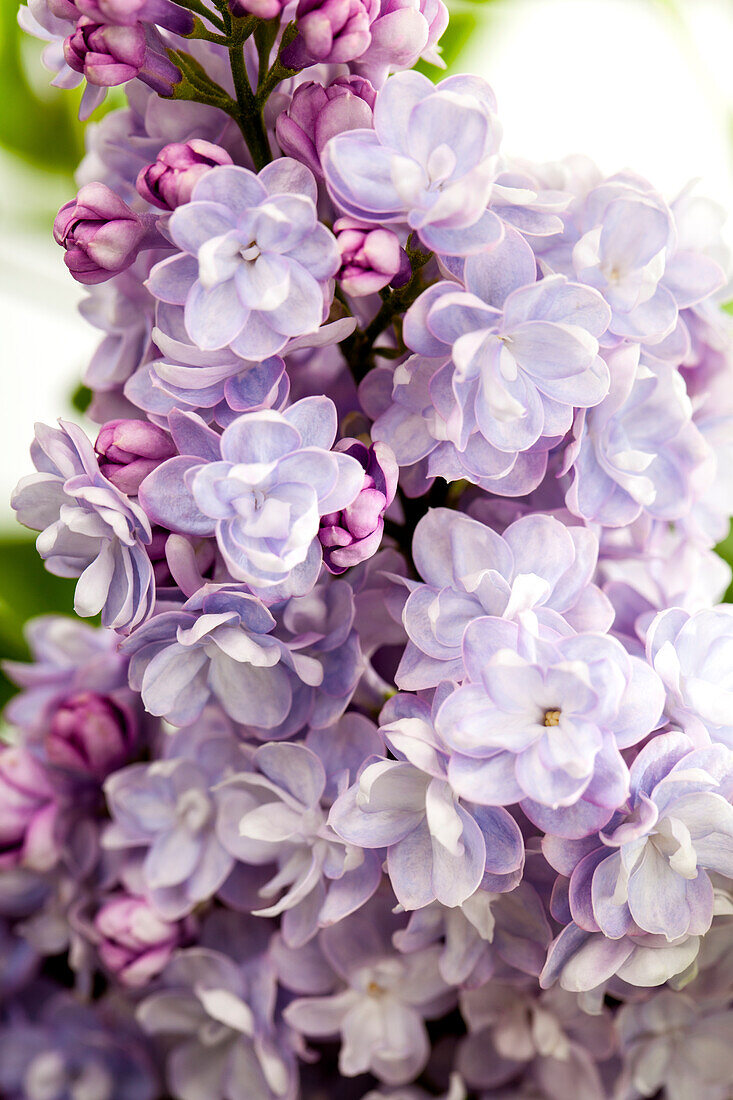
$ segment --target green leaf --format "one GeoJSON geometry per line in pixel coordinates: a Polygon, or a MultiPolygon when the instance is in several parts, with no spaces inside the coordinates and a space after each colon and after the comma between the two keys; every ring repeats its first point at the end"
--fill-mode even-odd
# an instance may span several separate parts
{"type": "MultiPolygon", "coordinates": [[[[716,551],[733,569],[733,524],[732,522],[730,532],[727,538],[716,547],[716,551]]],[[[732,582],[724,598],[725,602],[733,603],[733,584],[732,582]]]]}
{"type": "Polygon", "coordinates": [[[91,389],[83,384],[79,384],[72,394],[70,400],[73,408],[82,414],[86,413],[91,403],[93,395],[91,389]]]}
{"type": "MultiPolygon", "coordinates": [[[[52,613],[73,614],[75,580],[55,577],[46,571],[32,540],[25,538],[5,538],[0,541],[0,657],[6,659],[27,660],[29,656],[22,630],[28,619],[39,615],[52,613]]],[[[17,690],[0,671],[0,707],[17,690]]]]}

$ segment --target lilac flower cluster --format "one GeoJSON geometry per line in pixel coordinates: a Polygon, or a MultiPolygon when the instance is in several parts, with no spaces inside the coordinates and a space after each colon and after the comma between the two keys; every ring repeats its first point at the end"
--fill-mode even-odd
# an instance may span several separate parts
{"type": "Polygon", "coordinates": [[[437,65],[447,9],[432,0],[27,0],[20,23],[48,43],[44,59],[64,88],[85,81],[84,117],[112,86],[124,85],[128,103],[91,128],[77,196],[61,208],[53,230],[70,274],[88,290],[81,312],[103,335],[85,376],[95,437],[73,423],[39,427],[13,505],[51,573],[77,579],[74,611],[102,625],[49,616],[28,624],[29,661],[5,664],[15,686],[0,754],[0,1093],[11,1100],[322,1100],[568,1100],[731,1100],[733,1085],[733,610],[720,601],[731,574],[714,553],[733,513],[733,324],[723,307],[728,270],[715,208],[688,189],[671,202],[630,172],[606,178],[583,158],[536,166],[506,157],[494,94],[482,79],[454,75],[435,84],[412,68],[419,58],[437,65]]]}

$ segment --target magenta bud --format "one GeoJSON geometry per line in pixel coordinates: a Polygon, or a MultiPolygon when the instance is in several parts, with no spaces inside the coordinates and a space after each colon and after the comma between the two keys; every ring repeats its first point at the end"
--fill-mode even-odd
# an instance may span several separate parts
{"type": "Polygon", "coordinates": [[[94,926],[100,938],[97,951],[104,966],[126,988],[142,988],[162,971],[176,948],[184,941],[185,931],[183,923],[163,919],[145,899],[121,893],[111,897],[101,906],[94,920],[94,926]]]}
{"type": "Polygon", "coordinates": [[[390,283],[401,270],[403,253],[397,235],[388,229],[367,226],[349,217],[342,217],[335,222],[334,229],[342,258],[342,265],[336,277],[346,294],[353,296],[364,296],[378,291],[390,283]]]}
{"type": "Polygon", "coordinates": [[[340,440],[334,449],[357,459],[365,470],[363,487],[356,499],[346,509],[322,517],[318,536],[323,548],[324,563],[331,573],[339,574],[373,556],[379,548],[384,530],[384,513],[395,497],[399,470],[394,454],[388,445],[379,441],[368,447],[356,439],[340,440]]]}
{"type": "Polygon", "coordinates": [[[58,807],[51,779],[43,765],[27,750],[18,746],[0,748],[0,869],[21,865],[40,871],[48,870],[54,865],[59,850],[54,836],[58,807]]]}
{"type": "Polygon", "coordinates": [[[101,429],[94,446],[99,458],[100,472],[121,491],[129,495],[136,495],[143,479],[163,461],[174,456],[177,452],[168,433],[148,421],[118,419],[107,422],[101,429]]]}
{"type": "Polygon", "coordinates": [[[94,284],[102,282],[131,266],[142,247],[152,246],[156,237],[161,245],[162,240],[154,229],[154,220],[159,216],[137,214],[113,191],[103,183],[93,182],[83,186],[75,199],[65,204],[59,211],[54,222],[54,239],[66,250],[65,263],[74,278],[83,284],[94,284]]]}
{"type": "Polygon", "coordinates": [[[321,155],[330,137],[348,130],[372,128],[376,91],[367,79],[354,75],[338,77],[325,87],[317,83],[307,82],[297,87],[288,110],[279,116],[276,122],[276,136],[283,153],[305,164],[318,176],[322,176],[321,155]]]}
{"type": "Polygon", "coordinates": [[[371,44],[371,25],[380,12],[380,0],[300,0],[296,13],[296,18],[298,33],[294,41],[283,52],[283,63],[292,68],[301,69],[313,63],[348,63],[360,57],[371,44]]]}
{"type": "Polygon", "coordinates": [[[233,14],[240,16],[253,15],[265,19],[279,17],[287,4],[288,0],[229,0],[229,7],[233,14]]]}
{"type": "Polygon", "coordinates": [[[84,75],[90,83],[105,87],[120,85],[138,76],[144,67],[147,49],[144,26],[140,23],[121,25],[101,23],[82,15],[74,31],[64,42],[64,58],[71,69],[84,75]]]}
{"type": "Polygon", "coordinates": [[[47,758],[50,763],[101,781],[109,774],[128,762],[137,744],[137,723],[133,714],[109,696],[90,692],[82,692],[65,700],[55,712],[44,742],[47,758]]]}
{"type": "Polygon", "coordinates": [[[185,143],[172,143],[162,148],[155,162],[141,169],[136,182],[137,191],[148,202],[164,210],[171,210],[190,201],[193,189],[199,180],[213,167],[232,163],[232,158],[225,150],[216,145],[200,139],[193,139],[185,143]]]}

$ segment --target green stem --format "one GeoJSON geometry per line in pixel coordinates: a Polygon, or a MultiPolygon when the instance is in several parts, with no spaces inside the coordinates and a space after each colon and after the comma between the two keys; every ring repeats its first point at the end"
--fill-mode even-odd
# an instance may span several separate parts
{"type": "Polygon", "coordinates": [[[222,20],[210,10],[202,0],[176,0],[177,4],[205,19],[213,25],[220,31],[224,31],[224,24],[222,20]]]}
{"type": "Polygon", "coordinates": [[[237,121],[258,172],[271,161],[272,157],[261,111],[251,87],[247,73],[243,49],[246,38],[239,31],[229,47],[229,56],[237,103],[237,121]]]}

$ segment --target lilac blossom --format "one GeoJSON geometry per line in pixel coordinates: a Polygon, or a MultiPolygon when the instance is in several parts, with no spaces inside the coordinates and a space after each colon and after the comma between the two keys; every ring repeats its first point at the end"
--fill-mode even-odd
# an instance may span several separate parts
{"type": "Polygon", "coordinates": [[[140,364],[148,358],[151,352],[151,337],[154,321],[154,300],[142,284],[149,271],[150,260],[162,257],[160,251],[143,252],[133,265],[105,282],[88,285],[89,295],[80,303],[79,310],[84,319],[104,334],[85,370],[84,383],[95,392],[94,402],[103,402],[108,393],[114,395],[140,364]]]}
{"type": "Polygon", "coordinates": [[[91,616],[101,612],[103,625],[120,630],[132,629],[150,615],[154,597],[153,567],[146,551],[152,536],[149,520],[136,501],[129,499],[101,474],[91,442],[76,425],[60,421],[60,430],[38,425],[30,454],[38,472],[21,479],[10,501],[21,523],[41,533],[35,543],[50,572],[60,576],[78,577],[74,605],[77,615],[91,616]]]}
{"type": "Polygon", "coordinates": [[[97,16],[90,18],[84,15],[78,19],[75,27],[62,44],[65,62],[71,70],[84,76],[89,84],[106,88],[116,86],[137,78],[143,80],[161,96],[172,96],[174,86],[182,80],[181,72],[165,54],[165,47],[157,36],[139,22],[124,25],[99,22],[97,16]]]}
{"type": "MultiPolygon", "coordinates": [[[[55,74],[51,86],[67,89],[77,88],[84,78],[77,68],[70,67],[65,58],[64,41],[75,32],[79,13],[72,0],[58,5],[51,0],[31,0],[20,6],[18,14],[18,23],[25,32],[47,43],[42,53],[43,66],[55,74]]],[[[82,94],[79,110],[80,120],[86,120],[106,96],[107,90],[104,86],[87,83],[82,94]]]]}
{"type": "Polygon", "coordinates": [[[219,437],[195,418],[179,416],[180,434],[173,433],[182,454],[158,467],[140,487],[140,499],[149,517],[157,524],[180,533],[199,536],[214,536],[232,575],[270,599],[293,594],[302,595],[314,585],[321,565],[321,548],[318,535],[320,517],[341,511],[353,502],[364,485],[364,469],[358,460],[347,453],[331,450],[336,433],[336,410],[329,398],[313,396],[295,403],[282,414],[271,411],[242,414],[219,437]]]}
{"type": "Polygon", "coordinates": [[[710,449],[692,420],[692,410],[681,375],[670,364],[640,362],[637,346],[626,345],[608,354],[612,380],[608,397],[596,408],[579,412],[573,431],[574,439],[567,451],[565,465],[573,475],[565,500],[570,511],[588,521],[613,527],[628,526],[644,513],[661,520],[678,520],[687,513],[700,489],[696,479],[702,471],[710,449]]]}
{"type": "Polygon", "coordinates": [[[70,992],[60,990],[51,996],[41,983],[33,991],[27,1014],[16,1009],[0,1034],[0,1088],[6,1100],[26,1100],[30,1097],[70,1100],[74,1097],[95,1097],[114,1096],[116,1100],[154,1100],[159,1095],[157,1078],[151,1053],[140,1030],[112,1005],[101,999],[95,1006],[81,1004],[70,992]]]}
{"type": "Polygon", "coordinates": [[[500,807],[475,807],[461,804],[447,780],[447,757],[434,730],[426,707],[411,696],[395,696],[381,714],[383,736],[398,757],[396,761],[381,759],[365,763],[355,784],[337,798],[328,821],[342,838],[365,849],[386,849],[388,874],[399,903],[406,910],[420,909],[436,900],[450,908],[463,905],[483,883],[496,890],[511,889],[519,880],[524,859],[524,846],[519,828],[509,814],[500,807]]]}
{"type": "Polygon", "coordinates": [[[496,976],[517,971],[537,977],[542,970],[552,935],[541,898],[531,884],[525,881],[508,892],[498,893],[480,888],[459,906],[450,908],[436,902],[412,913],[407,927],[395,935],[394,942],[400,951],[407,953],[443,940],[443,948],[439,963],[440,972],[447,983],[465,988],[477,988],[496,976]]]}
{"type": "Polygon", "coordinates": [[[412,68],[419,59],[440,67],[446,67],[440,56],[439,41],[448,24],[448,11],[442,0],[380,0],[379,13],[370,25],[371,40],[367,50],[356,59],[355,68],[367,74],[378,87],[382,85],[390,70],[412,68]]]}
{"type": "Polygon", "coordinates": [[[667,691],[666,714],[701,748],[709,741],[720,742],[733,750],[733,610],[725,604],[690,615],[679,608],[671,608],[658,614],[649,626],[646,637],[648,659],[661,677],[667,691]]]}
{"type": "Polygon", "coordinates": [[[348,1078],[369,1071],[385,1083],[395,1085],[411,1081],[428,1061],[429,1045],[423,1019],[441,1015],[453,1004],[454,994],[438,972],[439,947],[435,946],[406,955],[397,954],[389,940],[402,921],[391,913],[382,895],[378,895],[350,917],[321,932],[317,942],[321,952],[320,965],[309,947],[298,952],[279,952],[280,981],[296,992],[307,993],[313,988],[326,996],[303,996],[293,1001],[284,1011],[285,1020],[305,1036],[319,1038],[340,1035],[339,1071],[348,1078]]]}
{"type": "Polygon", "coordinates": [[[100,469],[103,475],[122,492],[130,496],[136,495],[141,481],[161,463],[175,454],[175,448],[169,436],[159,428],[147,421],[119,419],[104,423],[95,442],[95,450],[99,458],[100,469]]]}
{"type": "Polygon", "coordinates": [[[76,197],[61,208],[54,221],[54,238],[65,250],[64,262],[75,279],[83,284],[93,284],[105,281],[132,265],[141,249],[159,247],[164,244],[156,227],[157,216],[138,214],[103,183],[90,183],[83,186],[76,197]]]}
{"type": "Polygon", "coordinates": [[[230,154],[224,149],[202,139],[194,138],[186,143],[174,142],[161,148],[154,163],[141,168],[136,181],[136,188],[139,194],[151,204],[166,211],[174,210],[180,205],[190,202],[195,185],[213,167],[233,163],[230,154]]]}
{"type": "Polygon", "coordinates": [[[294,651],[272,634],[276,621],[260,600],[235,586],[215,585],[204,586],[178,610],[164,611],[132,634],[124,643],[124,652],[130,655],[130,684],[139,693],[148,712],[165,717],[175,725],[184,726],[196,720],[213,695],[235,721],[267,729],[280,725],[289,715],[295,686],[302,679],[312,687],[323,681],[323,667],[312,657],[294,651]]]}
{"type": "Polygon", "coordinates": [[[112,821],[105,830],[102,841],[108,851],[139,850],[145,854],[139,874],[145,895],[163,920],[176,921],[188,914],[201,902],[209,899],[223,886],[234,866],[235,858],[222,844],[217,829],[220,798],[218,787],[223,780],[247,766],[247,756],[235,739],[204,730],[198,735],[190,732],[177,746],[178,755],[148,764],[133,764],[108,777],[104,788],[112,821]]]}
{"type": "Polygon", "coordinates": [[[501,239],[503,226],[495,214],[486,209],[496,172],[500,130],[495,116],[496,102],[490,87],[478,78],[451,77],[437,85],[415,71],[391,76],[377,97],[374,114],[374,129],[359,129],[333,136],[321,158],[329,191],[337,206],[346,214],[369,223],[407,222],[429,249],[450,255],[468,255],[481,252],[501,239]]]}
{"type": "Polygon", "coordinates": [[[43,742],[45,758],[51,764],[77,774],[101,781],[109,774],[128,762],[139,747],[139,730],[135,713],[123,703],[108,696],[87,691],[66,697],[55,712],[43,742]]]}
{"type": "Polygon", "coordinates": [[[545,818],[563,817],[562,809],[584,802],[573,811],[588,822],[589,832],[606,822],[629,793],[629,774],[620,750],[637,743],[659,726],[664,697],[662,685],[655,673],[641,659],[630,657],[616,639],[596,634],[535,636],[525,625],[489,617],[472,622],[463,638],[468,681],[445,699],[436,716],[436,729],[451,752],[447,777],[458,795],[486,805],[504,805],[520,801],[531,818],[550,830],[545,818]]]}
{"type": "Polygon", "coordinates": [[[553,274],[536,283],[536,262],[532,251],[516,230],[508,229],[503,241],[489,252],[468,258],[464,268],[465,293],[450,281],[431,286],[408,311],[405,320],[405,341],[419,355],[394,371],[392,397],[374,423],[373,436],[391,444],[401,465],[428,459],[428,474],[454,480],[465,478],[490,491],[519,496],[534,488],[545,472],[547,451],[571,429],[575,408],[598,405],[609,391],[609,371],[599,353],[598,339],[606,329],[610,312],[598,293],[553,274]]]}
{"type": "Polygon", "coordinates": [[[638,1091],[641,1096],[650,1097],[662,1089],[667,1100],[681,1100],[700,1092],[711,1100],[726,1100],[733,1085],[733,1069],[730,1058],[730,1046],[733,1039],[733,1012],[728,1007],[699,1005],[691,997],[664,988],[645,1003],[624,1005],[619,1012],[618,1028],[625,1059],[625,1069],[622,1075],[623,1084],[638,1091]]]}
{"type": "Polygon", "coordinates": [[[321,516],[319,538],[323,548],[325,564],[331,573],[338,574],[368,559],[378,551],[384,530],[384,513],[394,499],[397,486],[398,468],[391,450],[385,444],[377,443],[368,447],[356,439],[341,439],[334,450],[345,453],[358,460],[364,469],[363,486],[355,499],[342,510],[321,516]]]}
{"type": "Polygon", "coordinates": [[[406,283],[410,276],[409,261],[400,246],[399,239],[391,230],[365,226],[355,219],[343,217],[337,220],[334,226],[342,261],[337,279],[345,293],[354,297],[366,296],[382,289],[400,275],[406,283]]]}
{"type": "Polygon", "coordinates": [[[402,617],[409,639],[396,675],[398,686],[409,691],[435,686],[442,679],[464,678],[463,637],[470,622],[488,616],[511,620],[530,610],[544,625],[604,632],[612,622],[612,607],[592,581],[599,551],[594,535],[583,527],[567,527],[548,515],[524,516],[508,526],[501,536],[477,520],[446,509],[434,509],[418,522],[413,539],[413,558],[424,583],[406,582],[411,589],[402,617]]]}
{"type": "Polygon", "coordinates": [[[164,988],[145,999],[137,1009],[137,1017],[144,1031],[174,1039],[166,1064],[167,1085],[177,1100],[250,1100],[255,1097],[265,1100],[297,1100],[297,1079],[293,1054],[285,1035],[274,1026],[276,983],[271,964],[262,948],[262,938],[252,926],[248,954],[237,959],[209,947],[192,947],[176,954],[164,972],[164,988]]]}
{"type": "Polygon", "coordinates": [[[379,0],[299,0],[296,12],[297,38],[285,51],[284,63],[293,69],[303,68],[315,62],[337,64],[351,61],[363,54],[371,40],[370,27],[379,12],[380,5],[379,0]]]}
{"type": "Polygon", "coordinates": [[[276,872],[258,891],[261,902],[254,915],[265,917],[282,916],[281,930],[286,945],[297,948],[314,936],[319,928],[334,924],[358,908],[377,890],[381,876],[380,860],[369,851],[342,842],[327,824],[328,808],[322,804],[327,779],[326,770],[317,755],[303,744],[270,744],[257,749],[252,760],[254,771],[235,775],[220,794],[221,813],[219,831],[228,848],[240,861],[253,866],[272,864],[276,872]]]}
{"type": "Polygon", "coordinates": [[[469,1036],[462,1044],[456,1063],[469,1085],[488,1087],[505,1084],[523,1070],[536,1087],[540,1096],[553,1100],[561,1100],[571,1092],[584,1100],[605,1100],[606,1094],[597,1064],[606,1060],[614,1053],[616,1038],[608,1009],[591,1016],[580,1007],[577,997],[561,989],[542,993],[540,997],[507,984],[491,982],[480,989],[461,993],[461,1009],[469,1028],[469,1036]]]}
{"type": "Polygon", "coordinates": [[[708,871],[732,876],[731,841],[733,834],[733,752],[721,744],[697,750],[683,733],[659,734],[643,748],[631,766],[630,811],[612,820],[600,837],[603,843],[584,855],[573,870],[570,883],[570,904],[577,923],[591,931],[600,930],[614,940],[640,931],[666,937],[670,943],[685,936],[700,936],[709,929],[713,916],[714,892],[708,871]]]}
{"type": "Polygon", "coordinates": [[[107,971],[126,988],[136,989],[145,986],[162,971],[184,938],[183,924],[165,919],[144,899],[121,893],[106,898],[94,917],[94,928],[100,938],[97,949],[101,960],[107,971]]]}
{"type": "Polygon", "coordinates": [[[304,82],[296,88],[289,107],[278,116],[275,129],[277,140],[284,155],[293,158],[307,166],[317,178],[322,178],[321,156],[327,143],[335,134],[350,130],[371,128],[373,124],[373,110],[377,93],[366,78],[352,75],[338,77],[325,86],[313,81],[304,82]]]}
{"type": "Polygon", "coordinates": [[[228,346],[240,356],[254,360],[263,360],[283,349],[290,339],[314,333],[325,319],[331,299],[328,282],[339,268],[339,254],[333,235],[317,220],[316,183],[311,171],[294,160],[283,158],[266,166],[258,176],[241,166],[225,165],[211,169],[194,187],[191,202],[178,207],[169,220],[168,232],[181,252],[156,266],[147,285],[160,301],[185,306],[185,323],[190,337],[202,350],[217,350],[228,346]]]}

